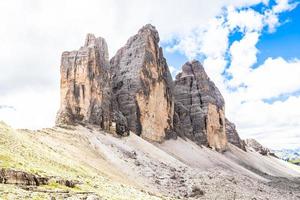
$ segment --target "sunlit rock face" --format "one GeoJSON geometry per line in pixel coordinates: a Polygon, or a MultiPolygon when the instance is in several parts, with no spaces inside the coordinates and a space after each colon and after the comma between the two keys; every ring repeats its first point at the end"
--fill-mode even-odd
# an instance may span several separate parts
{"type": "Polygon", "coordinates": [[[194,141],[200,145],[205,145],[216,149],[220,151],[226,150],[227,146],[227,139],[225,131],[224,99],[214,83],[210,81],[200,62],[193,60],[193,61],[185,63],[182,68],[182,72],[176,76],[174,92],[175,102],[174,127],[179,136],[186,137],[194,141]]]}
{"type": "Polygon", "coordinates": [[[172,90],[172,79],[165,59],[162,50],[158,44],[159,40],[159,36],[154,26],[150,25],[146,25],[139,30],[137,34],[131,37],[127,42],[125,46],[121,48],[111,60],[112,85],[113,101],[113,109],[121,112],[126,117],[128,124],[130,130],[146,139],[154,141],[161,142],[172,132],[173,126],[173,116],[174,104],[172,90]]]}
{"type": "Polygon", "coordinates": [[[67,51],[62,54],[60,71],[61,75],[61,103],[56,122],[60,124],[64,123],[69,124],[80,123],[84,124],[88,123],[98,125],[104,129],[109,129],[110,123],[110,96],[109,65],[109,60],[107,45],[104,39],[100,37],[96,38],[93,34],[88,34],[84,46],[75,51],[67,51]]]}

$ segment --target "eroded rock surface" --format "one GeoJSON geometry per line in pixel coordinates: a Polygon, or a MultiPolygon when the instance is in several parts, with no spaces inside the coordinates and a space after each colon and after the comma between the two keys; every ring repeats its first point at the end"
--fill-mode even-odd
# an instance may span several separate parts
{"type": "Polygon", "coordinates": [[[21,171],[19,171],[11,169],[1,169],[0,172],[0,183],[7,184],[27,185],[35,186],[44,185],[48,183],[48,178],[44,178],[33,174],[21,171]]]}
{"type": "Polygon", "coordinates": [[[251,150],[253,150],[263,155],[267,155],[270,154],[270,150],[268,148],[264,147],[258,142],[254,139],[246,139],[245,141],[244,139],[247,148],[251,150]]]}
{"type": "Polygon", "coordinates": [[[110,84],[108,71],[109,67],[107,44],[103,38],[96,38],[93,34],[88,34],[84,46],[78,50],[69,52],[70,51],[63,52],[61,62],[61,103],[60,110],[57,117],[57,124],[64,123],[68,124],[79,123],[89,123],[98,125],[102,128],[107,129],[109,128],[110,110],[110,84]]]}
{"type": "Polygon", "coordinates": [[[186,137],[194,141],[200,145],[206,145],[221,151],[225,150],[227,145],[227,140],[225,132],[224,100],[221,94],[212,81],[210,81],[200,62],[194,60],[190,62],[185,63],[182,68],[182,72],[176,76],[174,92],[175,102],[175,107],[174,124],[177,134],[183,137],[186,137]]]}
{"type": "Polygon", "coordinates": [[[129,129],[133,132],[147,139],[160,142],[170,133],[173,128],[173,110],[172,79],[165,59],[161,49],[158,44],[159,40],[159,36],[154,26],[150,25],[146,25],[138,31],[138,33],[129,39],[124,47],[123,46],[111,60],[111,69],[112,77],[113,109],[121,112],[127,120],[129,129]]]}
{"type": "Polygon", "coordinates": [[[228,142],[232,144],[245,151],[246,151],[245,144],[246,143],[242,140],[241,139],[238,134],[234,123],[230,122],[226,117],[225,121],[226,133],[228,142]]]}

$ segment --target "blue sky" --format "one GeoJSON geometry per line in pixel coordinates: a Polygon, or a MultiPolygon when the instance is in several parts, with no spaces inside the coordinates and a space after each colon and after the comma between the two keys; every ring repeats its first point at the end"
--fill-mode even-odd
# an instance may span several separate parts
{"type": "MultiPolygon", "coordinates": [[[[257,56],[257,62],[254,67],[261,65],[268,57],[281,57],[287,60],[298,58],[300,57],[300,6],[297,6],[296,8],[288,12],[281,13],[279,19],[282,24],[277,28],[275,32],[269,33],[265,28],[257,45],[259,52],[257,56]]],[[[177,68],[180,69],[181,65],[188,59],[183,53],[177,52],[171,52],[165,51],[164,54],[168,61],[168,64],[177,68]]],[[[233,42],[242,38],[242,33],[237,31],[230,34],[229,43],[232,44],[233,42]]],[[[262,3],[251,7],[258,12],[262,12],[268,7],[262,3]]],[[[175,41],[167,44],[162,43],[162,46],[174,45],[175,41]]],[[[273,5],[276,3],[274,1],[270,1],[269,5],[273,5]]],[[[196,59],[201,60],[201,57],[197,56],[196,59]]]]}
{"type": "Polygon", "coordinates": [[[173,77],[179,72],[182,65],[188,60],[197,59],[201,61],[207,73],[221,91],[226,103],[226,116],[235,123],[241,138],[255,138],[265,145],[274,149],[299,147],[300,141],[300,27],[300,9],[299,0],[182,0],[133,0],[129,1],[117,0],[88,0],[84,3],[79,0],[30,0],[23,2],[16,0],[0,1],[0,23],[4,28],[0,29],[0,56],[0,119],[17,128],[34,128],[50,127],[54,125],[57,110],[59,109],[60,57],[63,51],[77,49],[83,45],[86,33],[91,33],[105,38],[108,44],[110,57],[133,35],[145,24],[150,23],[156,27],[160,35],[160,43],[162,47],[173,77]]]}
{"type": "MultiPolygon", "coordinates": [[[[286,60],[300,59],[300,16],[300,6],[296,6],[295,8],[288,12],[280,13],[278,17],[280,24],[274,32],[269,32],[267,27],[264,27],[260,36],[260,38],[256,46],[258,50],[257,57],[257,62],[251,68],[256,68],[263,64],[267,58],[274,58],[281,57],[286,60]]],[[[180,71],[181,66],[188,60],[188,56],[185,55],[184,52],[174,51],[176,52],[170,52],[165,50],[164,53],[169,65],[175,68],[180,71]]],[[[263,99],[264,102],[271,104],[277,101],[283,101],[287,100],[290,96],[294,96],[298,97],[300,94],[300,90],[294,92],[288,93],[284,93],[274,97],[263,99]]],[[[270,1],[268,5],[261,3],[255,5],[248,8],[242,8],[245,9],[252,9],[258,12],[263,14],[264,11],[270,7],[276,5],[276,1],[270,1]]],[[[238,41],[242,39],[244,34],[240,30],[230,32],[228,39],[229,39],[229,45],[231,45],[234,41],[238,41]]],[[[177,45],[178,41],[174,40],[167,43],[163,43],[162,46],[165,47],[177,45]]],[[[193,58],[203,61],[203,55],[199,54],[193,58]]],[[[231,61],[230,60],[230,56],[227,56],[227,60],[231,61]]],[[[297,1],[291,1],[289,2],[297,3],[297,1]]],[[[174,71],[173,75],[174,77],[176,73],[174,71]]],[[[231,78],[230,74],[227,79],[231,78]]],[[[229,65],[225,66],[229,68],[229,65]]]]}
{"type": "Polygon", "coordinates": [[[287,60],[296,58],[300,58],[299,48],[300,50],[300,6],[297,6],[295,9],[289,12],[283,13],[280,16],[280,20],[284,23],[273,33],[266,33],[261,36],[261,39],[257,45],[260,52],[258,55],[258,64],[260,64],[268,57],[282,57],[287,60]]]}
{"type": "MultiPolygon", "coordinates": [[[[300,142],[298,135],[300,134],[299,124],[296,123],[295,127],[288,122],[292,116],[291,112],[288,108],[290,103],[294,98],[299,99],[300,93],[299,83],[300,77],[299,71],[300,47],[300,7],[297,1],[270,1],[267,3],[262,2],[249,7],[238,8],[230,14],[231,10],[225,8],[225,12],[215,17],[225,19],[220,24],[213,28],[213,32],[219,29],[228,30],[223,33],[224,39],[228,39],[227,43],[218,56],[210,56],[211,52],[205,52],[205,48],[201,49],[207,41],[197,38],[206,37],[205,33],[210,31],[206,29],[197,35],[197,34],[162,44],[165,50],[165,55],[173,73],[173,77],[180,71],[181,65],[188,59],[197,59],[204,63],[204,67],[208,72],[213,81],[217,81],[217,84],[225,98],[227,104],[231,104],[234,97],[239,99],[230,109],[227,113],[227,117],[234,120],[237,124],[239,131],[243,137],[247,136],[259,138],[266,146],[270,141],[270,135],[287,140],[294,140],[293,147],[299,146],[300,142]],[[205,64],[206,58],[213,60],[221,59],[224,63],[220,65],[219,74],[214,70],[210,74],[210,70],[214,63],[205,64]],[[190,51],[190,45],[185,45],[183,40],[191,41],[198,44],[194,51],[190,51]],[[241,117],[237,109],[246,110],[242,112],[252,112],[250,117],[241,117]],[[284,107],[286,107],[285,114],[287,118],[278,120],[281,116],[273,117],[281,112],[284,107]],[[268,24],[267,20],[269,12],[274,14],[276,20],[268,24]],[[245,17],[245,21],[233,19],[229,17],[231,15],[237,17],[245,17]],[[294,78],[290,79],[289,74],[290,69],[297,74],[294,78]],[[256,115],[263,115],[260,120],[250,119],[256,115]],[[262,106],[261,114],[259,110],[255,114],[256,106],[262,106]],[[237,65],[244,65],[245,71],[238,69],[237,65]],[[279,122],[277,125],[270,123],[272,119],[279,122]],[[279,3],[285,4],[286,8],[279,6],[279,3]],[[257,20],[257,23],[247,23],[252,20],[253,21],[257,20]],[[253,80],[246,80],[252,75],[253,80]],[[251,84],[256,88],[251,90],[251,84]],[[228,28],[234,24],[232,29],[228,28]],[[289,82],[285,87],[285,82],[289,82]],[[287,4],[292,5],[288,8],[287,4]],[[290,66],[294,65],[293,70],[290,66]],[[237,79],[236,83],[232,82],[237,79]],[[196,48],[200,46],[200,50],[196,48]],[[234,72],[231,68],[235,68],[234,72]],[[295,141],[293,137],[297,138],[295,141]]],[[[280,148],[275,144],[271,148],[280,148]]],[[[223,43],[218,43],[215,47],[217,52],[218,45],[223,43]]]]}

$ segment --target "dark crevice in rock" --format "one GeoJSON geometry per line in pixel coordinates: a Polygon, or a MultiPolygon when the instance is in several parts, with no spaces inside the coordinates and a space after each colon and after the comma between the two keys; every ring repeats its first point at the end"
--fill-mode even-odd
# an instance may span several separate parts
{"type": "Polygon", "coordinates": [[[137,120],[136,127],[136,134],[140,136],[142,132],[141,115],[140,110],[140,109],[138,105],[137,101],[135,101],[136,107],[136,116],[137,120]]]}

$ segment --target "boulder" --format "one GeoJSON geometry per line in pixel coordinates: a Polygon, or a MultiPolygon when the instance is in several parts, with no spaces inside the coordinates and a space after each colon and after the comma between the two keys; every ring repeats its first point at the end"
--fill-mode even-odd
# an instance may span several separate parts
{"type": "Polygon", "coordinates": [[[215,85],[208,77],[203,67],[199,61],[193,60],[193,61],[185,63],[182,68],[182,72],[177,75],[176,77],[174,89],[175,104],[174,125],[175,130],[179,136],[186,137],[200,145],[205,145],[223,152],[227,147],[227,139],[225,131],[224,99],[215,85]]]}
{"type": "Polygon", "coordinates": [[[172,79],[165,59],[162,50],[159,46],[159,36],[154,26],[148,24],[140,29],[137,34],[131,37],[127,42],[125,46],[118,50],[115,56],[110,60],[112,77],[112,91],[113,95],[112,102],[114,111],[121,112],[125,117],[127,121],[129,130],[142,137],[148,140],[159,142],[163,141],[167,135],[172,133],[173,127],[173,117],[174,103],[172,91],[172,79]]]}
{"type": "Polygon", "coordinates": [[[1,169],[0,172],[0,183],[7,184],[25,185],[34,186],[44,185],[48,183],[48,178],[41,177],[33,174],[22,171],[19,171],[11,169],[1,169]]]}

